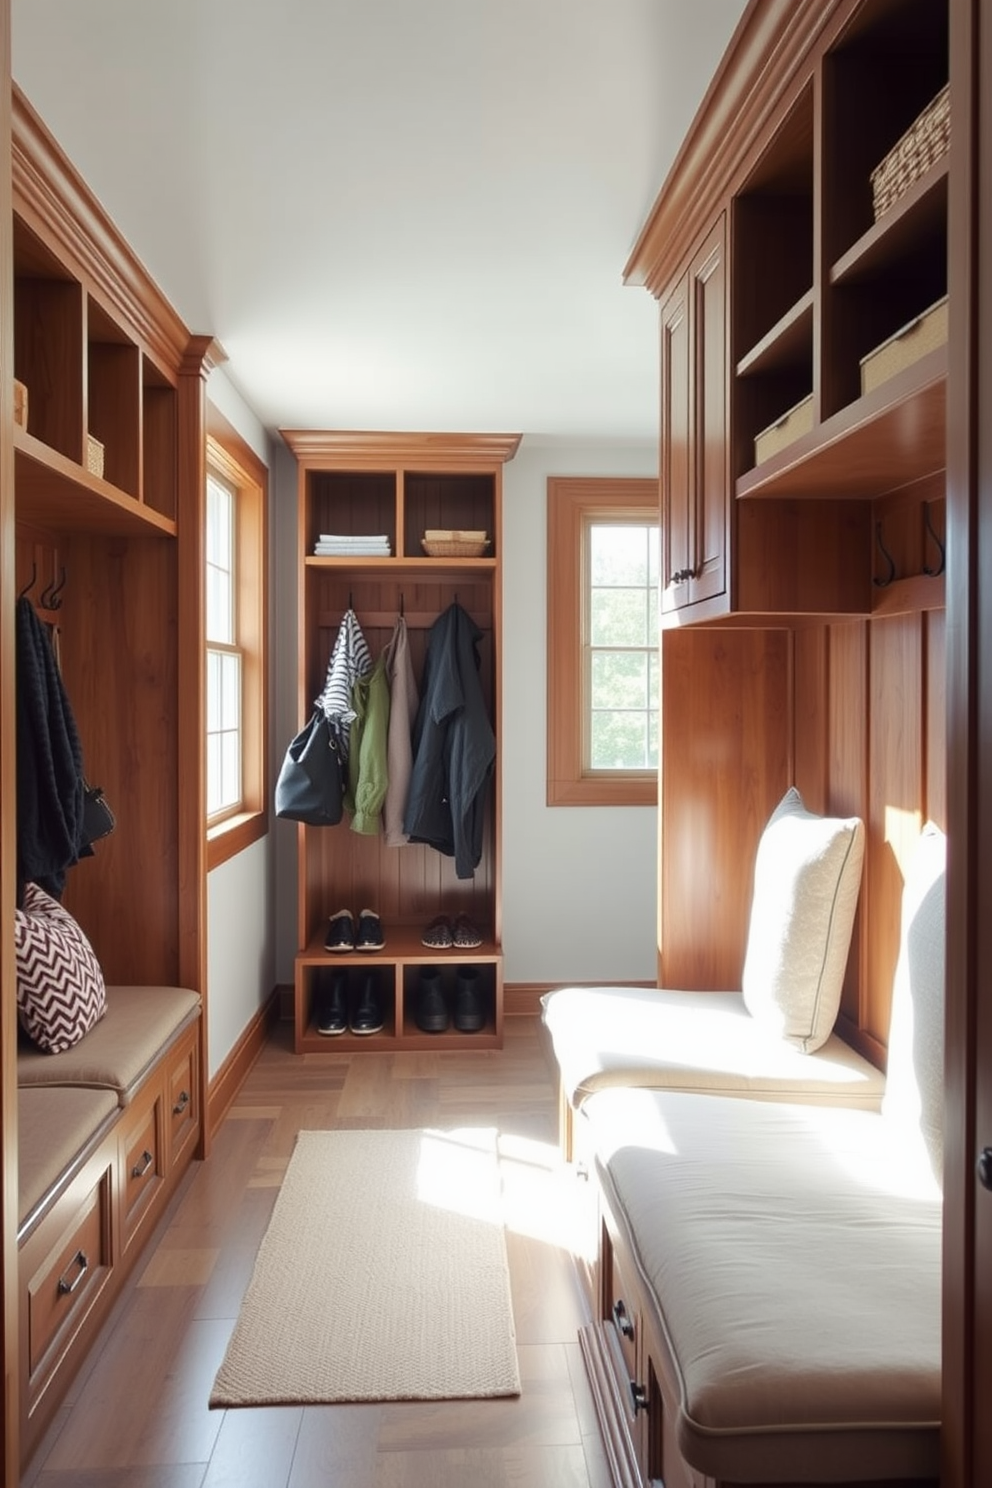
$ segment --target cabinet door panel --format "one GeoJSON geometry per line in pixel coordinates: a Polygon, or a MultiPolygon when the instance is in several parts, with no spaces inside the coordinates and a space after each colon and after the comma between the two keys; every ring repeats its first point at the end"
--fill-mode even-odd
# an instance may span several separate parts
{"type": "Polygon", "coordinates": [[[726,587],[727,520],[728,516],[727,437],[727,338],[726,273],[722,219],[700,252],[691,270],[693,305],[692,345],[695,361],[692,381],[695,399],[693,540],[691,561],[690,600],[694,602],[723,593],[726,587]]]}
{"type": "Polygon", "coordinates": [[[661,368],[662,413],[661,418],[661,492],[664,515],[663,531],[664,553],[664,606],[666,610],[678,608],[686,602],[687,592],[682,574],[689,569],[691,561],[690,458],[690,350],[687,293],[687,280],[683,280],[662,310],[661,325],[662,345],[661,368]]]}

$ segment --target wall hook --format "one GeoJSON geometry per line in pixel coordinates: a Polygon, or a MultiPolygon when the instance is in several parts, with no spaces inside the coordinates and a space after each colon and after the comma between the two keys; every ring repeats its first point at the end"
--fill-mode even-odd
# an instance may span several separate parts
{"type": "Polygon", "coordinates": [[[40,600],[42,606],[50,610],[58,610],[62,605],[61,592],[65,585],[66,579],[66,570],[63,564],[60,568],[60,574],[58,582],[50,585],[43,591],[40,600]]]}
{"type": "Polygon", "coordinates": [[[923,505],[925,531],[937,548],[939,555],[939,561],[936,567],[923,563],[923,573],[929,576],[936,577],[944,572],[946,561],[946,553],[944,544],[938,536],[932,524],[930,513],[931,502],[925,501],[923,505]]]}
{"type": "Polygon", "coordinates": [[[403,618],[405,613],[405,598],[402,591],[400,595],[399,610],[400,617],[403,618]]]}
{"type": "Polygon", "coordinates": [[[37,578],[37,564],[33,560],[31,576],[29,581],[19,593],[18,598],[24,598],[29,594],[35,583],[37,578]]]}
{"type": "Polygon", "coordinates": [[[873,584],[878,587],[886,587],[893,582],[896,576],[896,566],[892,556],[885,546],[882,537],[882,521],[877,521],[875,529],[876,543],[888,566],[888,574],[884,577],[873,577],[873,584]]]}

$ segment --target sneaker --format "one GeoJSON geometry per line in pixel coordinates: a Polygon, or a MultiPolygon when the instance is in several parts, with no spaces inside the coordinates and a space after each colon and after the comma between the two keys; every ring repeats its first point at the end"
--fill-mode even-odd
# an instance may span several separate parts
{"type": "Polygon", "coordinates": [[[456,948],[471,949],[481,946],[482,942],[482,935],[476,926],[466,914],[462,913],[456,917],[453,927],[452,942],[456,948]]]}
{"type": "Polygon", "coordinates": [[[359,994],[352,1009],[349,1027],[353,1035],[370,1035],[380,1032],[384,1025],[383,1005],[379,987],[378,978],[375,973],[369,973],[363,977],[359,994]]]}
{"type": "Polygon", "coordinates": [[[349,952],[355,949],[355,934],[354,919],[352,913],[346,909],[342,909],[330,917],[325,942],[325,949],[332,952],[349,952]]]}
{"type": "Polygon", "coordinates": [[[316,1013],[316,1025],[318,1034],[325,1036],[334,1036],[344,1033],[348,1026],[347,974],[342,970],[331,972],[322,975],[318,989],[316,1013]]]}
{"type": "Polygon", "coordinates": [[[485,997],[480,985],[478,970],[472,967],[460,967],[457,973],[453,1015],[454,1027],[461,1032],[476,1032],[484,1028],[486,1021],[485,997]]]}
{"type": "Polygon", "coordinates": [[[384,949],[385,943],[380,918],[372,910],[364,909],[359,913],[357,935],[354,942],[354,949],[361,951],[378,951],[384,949]]]}
{"type": "Polygon", "coordinates": [[[447,1030],[449,1023],[448,1007],[442,991],[442,979],[439,971],[433,967],[425,967],[420,976],[415,1011],[415,1020],[419,1029],[427,1033],[443,1032],[447,1030]]]}

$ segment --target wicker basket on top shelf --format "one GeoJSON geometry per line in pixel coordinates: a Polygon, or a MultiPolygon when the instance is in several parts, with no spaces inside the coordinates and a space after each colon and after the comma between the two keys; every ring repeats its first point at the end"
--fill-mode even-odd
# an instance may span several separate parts
{"type": "Polygon", "coordinates": [[[428,555],[434,557],[450,557],[467,558],[484,556],[490,544],[490,540],[484,532],[452,529],[433,529],[426,531],[422,539],[422,546],[428,555]]]}
{"type": "Polygon", "coordinates": [[[939,159],[948,151],[950,142],[950,111],[949,84],[945,86],[921,113],[895,146],[871,173],[874,214],[876,221],[939,159]]]}

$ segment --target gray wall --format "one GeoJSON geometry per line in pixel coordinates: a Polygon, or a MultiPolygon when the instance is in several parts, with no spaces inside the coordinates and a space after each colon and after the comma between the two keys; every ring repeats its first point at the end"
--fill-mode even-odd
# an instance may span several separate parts
{"type": "MultiPolygon", "coordinates": [[[[503,937],[507,983],[560,983],[568,981],[654,981],[656,966],[656,808],[546,807],[546,481],[550,475],[655,476],[656,444],[583,445],[526,438],[504,472],[503,577],[504,587],[502,788],[503,792],[503,937]]],[[[296,691],[296,465],[284,447],[275,453],[274,504],[272,697],[277,729],[272,768],[277,769],[286,745],[299,726],[296,691]]],[[[276,980],[291,985],[296,944],[296,836],[291,823],[275,822],[276,980]]]]}

